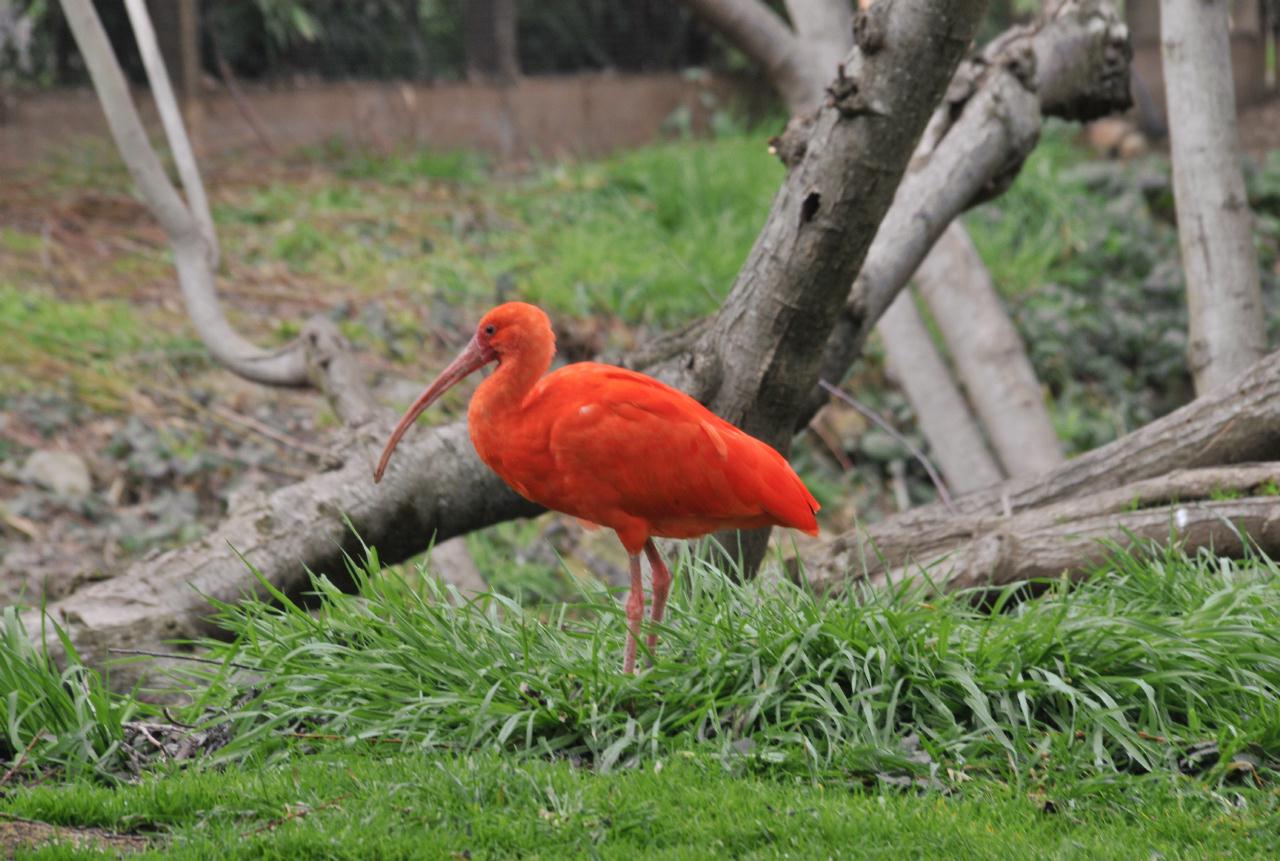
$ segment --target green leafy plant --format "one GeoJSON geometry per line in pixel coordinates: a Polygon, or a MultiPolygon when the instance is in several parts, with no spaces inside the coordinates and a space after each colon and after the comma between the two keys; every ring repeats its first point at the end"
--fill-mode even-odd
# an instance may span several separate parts
{"type": "Polygon", "coordinates": [[[59,769],[73,774],[88,771],[106,777],[119,767],[117,756],[125,722],[140,708],[131,698],[115,697],[98,672],[85,666],[65,632],[53,622],[51,633],[59,640],[65,655],[66,670],[59,670],[44,648],[33,643],[23,627],[16,607],[5,607],[0,615],[0,737],[0,772],[12,769],[13,773],[59,769]]]}
{"type": "Polygon", "coordinates": [[[498,595],[467,602],[432,581],[409,590],[371,554],[365,566],[352,569],[360,594],[345,595],[322,576],[312,581],[320,606],[313,612],[275,592],[278,609],[256,599],[220,608],[220,621],[236,641],[207,644],[222,661],[260,670],[249,684],[226,672],[200,676],[215,702],[241,702],[231,712],[234,739],[221,755],[234,758],[284,752],[305,737],[388,743],[407,749],[486,750],[576,758],[604,771],[695,747],[763,768],[813,775],[961,767],[1003,776],[1044,770],[1085,776],[1130,771],[1176,771],[1193,746],[1211,743],[1222,769],[1241,751],[1255,751],[1270,763],[1280,754],[1280,588],[1275,565],[1262,558],[1242,563],[1148,547],[1141,556],[1118,551],[1110,564],[1083,584],[1042,583],[1042,596],[1016,604],[1026,585],[1008,586],[983,610],[970,594],[936,595],[918,582],[875,591],[852,585],[846,596],[824,600],[788,583],[739,585],[717,567],[688,554],[681,556],[675,609],[652,668],[633,678],[617,672],[624,630],[621,609],[602,588],[587,587],[581,601],[537,615],[498,595]]]}

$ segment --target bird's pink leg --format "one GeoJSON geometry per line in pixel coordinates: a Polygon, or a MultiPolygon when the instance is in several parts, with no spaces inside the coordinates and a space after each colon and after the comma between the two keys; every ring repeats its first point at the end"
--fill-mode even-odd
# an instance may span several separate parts
{"type": "MultiPolygon", "coordinates": [[[[672,580],[672,576],[652,538],[646,541],[644,549],[652,571],[652,591],[653,595],[652,612],[652,621],[654,625],[661,624],[672,580]]],[[[648,636],[647,644],[651,652],[656,648],[657,640],[657,631],[651,631],[648,636]]]]}
{"type": "Polygon", "coordinates": [[[634,674],[637,643],[644,614],[645,602],[641,570],[640,554],[629,554],[630,566],[631,586],[625,607],[628,624],[628,632],[624,655],[623,673],[634,674]]]}

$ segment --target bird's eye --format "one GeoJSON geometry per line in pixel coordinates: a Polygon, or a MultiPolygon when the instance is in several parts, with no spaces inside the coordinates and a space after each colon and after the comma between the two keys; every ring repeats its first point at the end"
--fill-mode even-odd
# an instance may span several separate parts
{"type": "Polygon", "coordinates": [[[495,335],[496,330],[496,325],[491,324],[484,327],[484,333],[489,336],[495,335]]]}

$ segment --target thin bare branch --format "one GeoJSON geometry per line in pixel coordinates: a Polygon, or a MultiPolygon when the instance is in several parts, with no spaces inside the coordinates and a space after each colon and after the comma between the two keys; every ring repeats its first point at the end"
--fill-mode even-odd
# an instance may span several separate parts
{"type": "Polygon", "coordinates": [[[271,385],[306,385],[308,381],[305,352],[297,342],[277,351],[263,351],[239,335],[225,318],[216,295],[208,250],[198,223],[167,176],[147,136],[114,53],[90,0],[62,0],[65,17],[87,65],[115,143],[145,203],[161,224],[169,238],[188,315],[206,347],[218,362],[244,378],[271,385]]]}
{"type": "Polygon", "coordinates": [[[948,508],[952,508],[952,499],[946,483],[938,473],[929,458],[916,446],[876,412],[825,380],[820,380],[821,387],[829,393],[855,409],[862,415],[872,421],[898,441],[925,469],[939,495],[939,500],[948,508]]]}
{"type": "Polygon", "coordinates": [[[749,57],[764,67],[769,78],[792,112],[797,113],[816,107],[823,97],[823,89],[835,69],[823,69],[807,52],[803,43],[779,16],[760,0],[681,0],[684,4],[707,21],[749,57]]]}
{"type": "Polygon", "coordinates": [[[217,269],[219,255],[218,244],[206,192],[158,44],[152,23],[144,0],[125,0],[126,9],[132,26],[154,99],[188,202],[188,209],[194,217],[207,248],[210,269],[217,269]]]}

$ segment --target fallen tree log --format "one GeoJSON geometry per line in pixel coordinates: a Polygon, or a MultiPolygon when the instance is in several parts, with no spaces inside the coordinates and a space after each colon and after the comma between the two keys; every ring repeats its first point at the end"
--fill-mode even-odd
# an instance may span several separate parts
{"type": "Polygon", "coordinates": [[[1238,558],[1256,548],[1271,557],[1280,554],[1280,462],[1187,470],[1007,516],[986,514],[954,516],[923,534],[896,517],[861,531],[855,541],[843,541],[826,548],[805,566],[808,582],[823,592],[838,592],[856,581],[878,586],[924,576],[940,588],[955,589],[1003,585],[1066,575],[1075,579],[1089,574],[1115,550],[1153,542],[1190,549],[1209,548],[1220,555],[1238,558]]]}
{"type": "Polygon", "coordinates": [[[1106,445],[1076,457],[1044,475],[1010,481],[954,500],[952,510],[936,504],[905,512],[898,520],[922,534],[960,514],[1010,514],[1077,496],[1109,490],[1176,470],[1280,459],[1280,350],[1263,358],[1230,385],[1202,397],[1106,445]]]}
{"type": "Polygon", "coordinates": [[[922,571],[955,587],[1085,571],[1099,559],[1102,537],[1127,547],[1129,534],[1151,538],[1175,538],[1188,547],[1213,546],[1235,554],[1242,551],[1233,516],[1269,555],[1280,550],[1280,497],[1267,495],[1241,500],[1211,500],[1214,491],[1250,493],[1265,484],[1280,481],[1280,359],[1279,350],[1254,365],[1231,385],[1209,394],[1105,446],[1077,457],[1041,476],[1013,481],[959,498],[948,507],[936,504],[906,512],[876,525],[841,535],[805,560],[807,575],[817,588],[834,589],[842,580],[865,578],[875,582],[922,571]]]}

